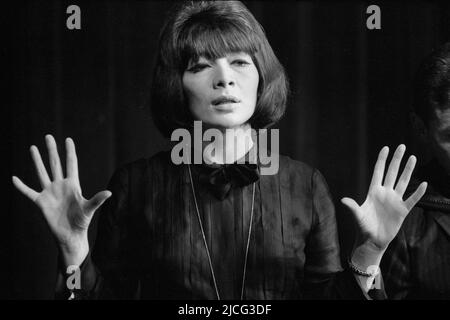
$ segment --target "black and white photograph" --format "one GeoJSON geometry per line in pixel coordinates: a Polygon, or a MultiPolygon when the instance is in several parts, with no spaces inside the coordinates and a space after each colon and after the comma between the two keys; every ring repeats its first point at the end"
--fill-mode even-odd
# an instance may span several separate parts
{"type": "Polygon", "coordinates": [[[52,0],[18,2],[8,19],[11,104],[6,107],[9,172],[5,178],[9,193],[3,237],[7,242],[2,250],[7,284],[1,289],[4,300],[142,300],[177,301],[167,313],[180,319],[229,318],[275,318],[277,301],[324,300],[409,300],[450,300],[450,3],[442,1],[129,1],[78,1],[52,0]]]}

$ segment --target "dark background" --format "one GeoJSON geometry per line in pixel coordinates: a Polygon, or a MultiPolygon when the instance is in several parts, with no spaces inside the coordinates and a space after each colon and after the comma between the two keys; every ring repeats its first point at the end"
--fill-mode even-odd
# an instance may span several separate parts
{"type": "MultiPolygon", "coordinates": [[[[56,138],[64,161],[64,138],[70,136],[76,142],[83,195],[88,198],[105,187],[115,168],[127,162],[150,155],[169,146],[155,128],[145,105],[156,51],[159,30],[170,3],[153,1],[103,1],[95,2],[73,1],[20,2],[12,11],[8,28],[12,47],[9,57],[12,72],[9,81],[12,103],[6,111],[8,125],[2,129],[9,148],[10,172],[5,177],[11,194],[6,211],[5,237],[12,245],[1,249],[5,260],[1,264],[10,268],[1,291],[9,299],[53,299],[57,260],[57,247],[44,219],[32,203],[17,191],[11,188],[10,173],[18,176],[30,186],[39,190],[39,185],[29,153],[29,145],[36,144],[47,161],[44,135],[51,132],[56,138]],[[67,30],[66,25],[66,7],[75,3],[81,7],[81,30],[67,30]]],[[[246,1],[247,5],[264,28],[275,52],[287,71],[292,91],[286,116],[277,126],[280,130],[280,152],[318,168],[327,179],[337,207],[339,223],[344,241],[351,235],[351,219],[338,200],[344,196],[349,196],[360,202],[364,199],[378,151],[384,144],[394,148],[400,143],[406,143],[407,151],[420,155],[419,164],[427,157],[413,141],[408,121],[408,113],[411,102],[411,80],[420,60],[439,44],[450,40],[450,5],[443,2],[377,2],[381,9],[381,30],[367,30],[366,25],[366,8],[373,2],[270,2],[246,1]]]]}

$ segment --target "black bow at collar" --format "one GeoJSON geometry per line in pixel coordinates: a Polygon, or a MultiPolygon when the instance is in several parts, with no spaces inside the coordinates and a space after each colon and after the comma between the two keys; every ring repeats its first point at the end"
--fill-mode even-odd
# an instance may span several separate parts
{"type": "Polygon", "coordinates": [[[241,164],[237,163],[231,164],[204,164],[197,166],[199,174],[199,181],[204,185],[220,200],[225,199],[228,195],[233,187],[243,187],[259,180],[259,170],[257,164],[245,163],[241,164]]]}

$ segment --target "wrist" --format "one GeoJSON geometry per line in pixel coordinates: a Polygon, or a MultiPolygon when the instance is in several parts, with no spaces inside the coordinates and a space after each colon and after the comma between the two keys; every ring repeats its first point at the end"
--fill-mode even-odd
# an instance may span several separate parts
{"type": "Polygon", "coordinates": [[[70,246],[61,245],[60,248],[65,267],[74,266],[80,266],[86,258],[89,252],[89,246],[87,239],[78,244],[73,244],[70,246]]]}
{"type": "Polygon", "coordinates": [[[380,265],[381,260],[384,253],[385,249],[381,249],[369,242],[365,242],[354,247],[352,254],[349,261],[360,270],[366,271],[370,269],[372,270],[380,265]]]}

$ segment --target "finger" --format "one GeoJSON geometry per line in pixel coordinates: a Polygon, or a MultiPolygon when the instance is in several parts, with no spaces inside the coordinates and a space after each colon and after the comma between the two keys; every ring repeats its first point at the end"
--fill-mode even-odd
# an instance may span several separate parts
{"type": "Polygon", "coordinates": [[[355,217],[355,218],[359,219],[360,217],[360,209],[359,211],[360,206],[354,200],[350,198],[345,197],[341,199],[341,203],[348,207],[351,211],[355,217]]]}
{"type": "Polygon", "coordinates": [[[49,160],[52,173],[53,180],[59,180],[63,179],[63,176],[61,164],[55,140],[52,135],[46,135],[46,140],[49,156],[49,160]]]}
{"type": "Polygon", "coordinates": [[[35,166],[40,183],[42,188],[46,188],[51,182],[44,164],[43,163],[40,153],[37,147],[35,146],[31,146],[30,148],[30,152],[35,166]]]}
{"type": "Polygon", "coordinates": [[[396,151],[395,151],[391,161],[384,181],[384,186],[389,188],[393,188],[397,177],[400,164],[406,148],[405,145],[402,144],[397,147],[396,151]]]}
{"type": "Polygon", "coordinates": [[[386,160],[389,153],[389,147],[385,146],[380,150],[377,161],[375,165],[373,174],[370,186],[370,190],[371,189],[376,186],[381,185],[384,174],[386,160]]]}
{"type": "Polygon", "coordinates": [[[408,185],[413,171],[416,164],[417,160],[415,156],[410,156],[400,177],[397,184],[395,189],[402,197],[408,185]]]}
{"type": "Polygon", "coordinates": [[[87,207],[87,211],[92,213],[93,214],[112,194],[110,191],[102,191],[94,195],[89,201],[88,199],[87,207]]]}
{"type": "Polygon", "coordinates": [[[79,178],[78,173],[78,164],[76,152],[75,148],[75,144],[71,138],[67,138],[65,142],[66,142],[66,163],[67,177],[73,178],[77,180],[77,182],[79,178]]]}
{"type": "Polygon", "coordinates": [[[22,193],[27,197],[34,202],[39,195],[39,193],[38,193],[24,184],[18,177],[14,176],[12,177],[12,181],[15,187],[22,193]]]}
{"type": "Polygon", "coordinates": [[[405,202],[406,207],[408,211],[409,212],[417,203],[422,197],[425,193],[427,188],[427,184],[426,182],[422,182],[416,190],[405,202]]]}

